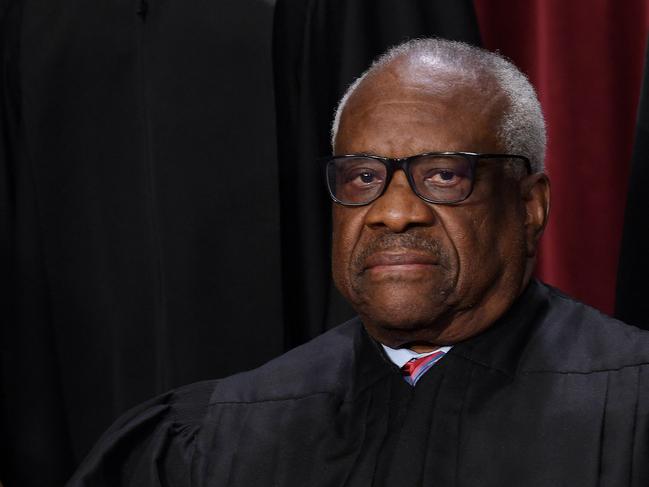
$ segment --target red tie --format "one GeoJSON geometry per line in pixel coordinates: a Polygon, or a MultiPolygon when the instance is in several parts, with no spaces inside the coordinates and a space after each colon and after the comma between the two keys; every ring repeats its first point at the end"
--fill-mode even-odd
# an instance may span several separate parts
{"type": "Polygon", "coordinates": [[[404,378],[410,385],[414,386],[421,376],[435,364],[439,360],[444,356],[445,352],[440,350],[439,350],[431,354],[421,357],[411,359],[405,364],[401,368],[404,378]]]}

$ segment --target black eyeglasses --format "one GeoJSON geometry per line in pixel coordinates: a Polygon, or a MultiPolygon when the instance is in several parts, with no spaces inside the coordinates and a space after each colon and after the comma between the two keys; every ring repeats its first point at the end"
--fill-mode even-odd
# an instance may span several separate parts
{"type": "Polygon", "coordinates": [[[326,169],[326,180],[330,195],[335,202],[348,206],[356,206],[367,205],[381,196],[388,186],[395,171],[401,169],[405,172],[411,188],[415,194],[425,201],[437,204],[451,204],[460,202],[468,198],[472,193],[477,162],[483,159],[496,159],[520,161],[525,164],[528,174],[532,173],[529,158],[520,155],[502,154],[486,154],[466,152],[432,152],[396,159],[370,155],[339,155],[322,159],[326,169]]]}

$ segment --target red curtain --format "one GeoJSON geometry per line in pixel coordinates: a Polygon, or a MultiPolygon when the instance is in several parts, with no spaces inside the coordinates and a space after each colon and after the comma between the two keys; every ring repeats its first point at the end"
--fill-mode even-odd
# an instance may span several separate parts
{"type": "Polygon", "coordinates": [[[537,273],[542,280],[609,314],[613,314],[617,268],[628,179],[647,34],[649,25],[649,0],[527,0],[474,0],[484,45],[509,57],[527,74],[538,91],[548,126],[548,150],[545,163],[552,183],[552,205],[550,222],[542,241],[537,273]]]}

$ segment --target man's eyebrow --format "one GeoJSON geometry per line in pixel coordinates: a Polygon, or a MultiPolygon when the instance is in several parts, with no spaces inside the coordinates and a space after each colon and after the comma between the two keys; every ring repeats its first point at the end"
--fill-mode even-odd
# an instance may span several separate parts
{"type": "Polygon", "coordinates": [[[351,151],[353,152],[346,152],[339,154],[334,155],[334,157],[338,157],[346,155],[355,156],[361,156],[382,157],[386,157],[372,151],[363,151],[357,152],[351,151]]]}
{"type": "MultiPolygon", "coordinates": [[[[454,152],[452,151],[429,150],[425,150],[415,153],[409,154],[405,156],[399,157],[389,157],[370,150],[366,151],[347,153],[347,155],[368,156],[379,157],[389,159],[404,159],[420,155],[428,154],[432,154],[446,152],[454,152]]],[[[344,155],[343,153],[338,155],[344,155]]]]}

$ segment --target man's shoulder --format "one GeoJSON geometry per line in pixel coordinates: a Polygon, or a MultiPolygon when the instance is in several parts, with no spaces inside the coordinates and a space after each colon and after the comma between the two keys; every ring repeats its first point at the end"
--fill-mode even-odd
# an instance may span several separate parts
{"type": "Polygon", "coordinates": [[[213,405],[228,403],[250,403],[293,399],[315,394],[331,394],[342,393],[345,385],[341,380],[351,365],[362,329],[361,320],[353,319],[328,331],[303,345],[295,348],[257,368],[223,378],[192,383],[168,391],[139,405],[124,413],[105,435],[112,436],[117,432],[137,430],[142,434],[148,429],[180,428],[192,430],[200,428],[213,405]]]}
{"type": "Polygon", "coordinates": [[[349,375],[362,332],[362,324],[358,318],[354,318],[293,349],[255,369],[237,374],[220,380],[211,399],[211,403],[235,402],[239,403],[271,401],[297,398],[317,394],[344,394],[345,384],[344,378],[349,375]]]}
{"type": "Polygon", "coordinates": [[[520,370],[524,372],[543,372],[588,373],[615,370],[649,364],[649,332],[627,324],[604,314],[596,309],[568,296],[556,288],[541,284],[541,292],[545,298],[546,306],[541,307],[540,316],[542,325],[537,328],[525,352],[525,359],[520,370]]]}

